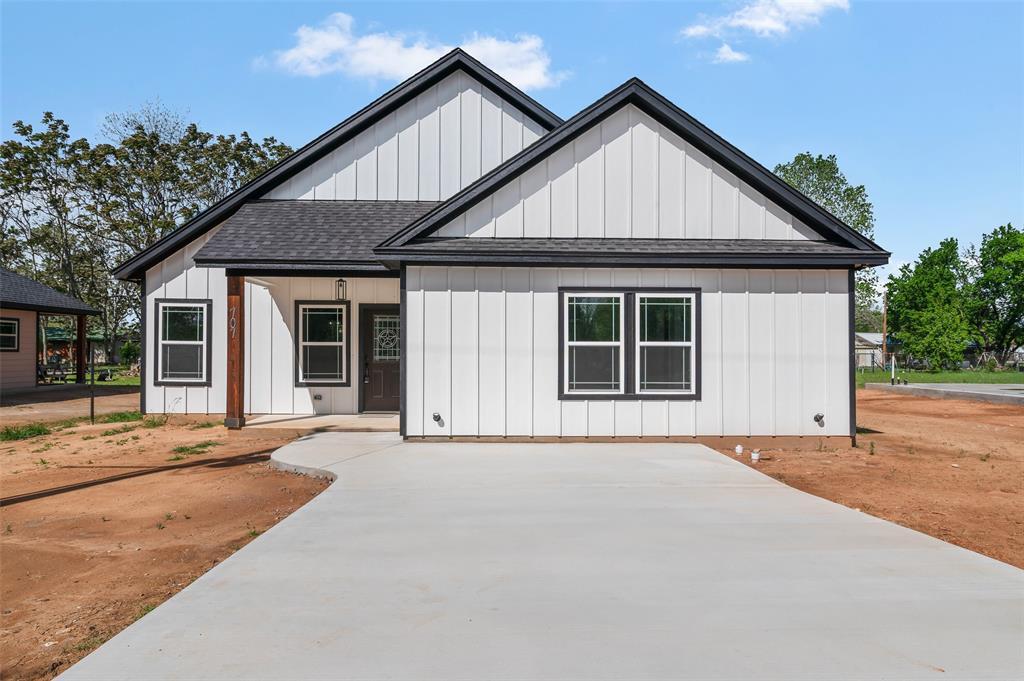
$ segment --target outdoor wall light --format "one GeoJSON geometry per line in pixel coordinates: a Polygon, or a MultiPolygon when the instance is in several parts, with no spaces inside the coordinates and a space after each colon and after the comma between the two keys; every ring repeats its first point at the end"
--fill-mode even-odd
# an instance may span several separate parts
{"type": "Polygon", "coordinates": [[[347,300],[347,284],[346,279],[340,278],[336,280],[336,300],[341,301],[347,300]]]}

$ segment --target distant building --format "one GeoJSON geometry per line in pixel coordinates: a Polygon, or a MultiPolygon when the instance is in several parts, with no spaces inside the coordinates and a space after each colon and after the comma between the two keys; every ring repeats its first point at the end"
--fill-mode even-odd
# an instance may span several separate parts
{"type": "MultiPolygon", "coordinates": [[[[60,371],[67,373],[72,360],[77,367],[85,364],[86,350],[86,317],[100,313],[77,299],[57,291],[50,287],[0,267],[0,391],[34,387],[49,376],[46,362],[49,358],[43,356],[44,348],[40,341],[40,315],[69,315],[77,318],[73,357],[66,358],[60,371]]],[[[84,372],[78,372],[76,382],[85,382],[84,372]]]]}
{"type": "Polygon", "coordinates": [[[872,332],[857,332],[855,335],[855,351],[857,360],[856,364],[858,368],[884,367],[883,346],[883,334],[872,332]]]}

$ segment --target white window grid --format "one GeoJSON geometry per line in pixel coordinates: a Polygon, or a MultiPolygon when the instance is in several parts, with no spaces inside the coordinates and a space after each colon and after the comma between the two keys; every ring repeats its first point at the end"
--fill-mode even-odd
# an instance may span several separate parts
{"type": "Polygon", "coordinates": [[[207,379],[207,355],[208,350],[206,342],[207,334],[207,306],[203,304],[171,303],[160,303],[158,307],[159,319],[159,335],[160,351],[157,358],[158,370],[158,375],[161,381],[169,381],[187,383],[205,383],[207,379]],[[164,375],[163,350],[164,345],[183,345],[200,346],[201,350],[200,357],[200,376],[196,378],[178,377],[166,378],[164,375]],[[165,327],[165,310],[174,308],[198,311],[200,316],[199,340],[167,340],[163,339],[165,327]]]}
{"type": "MultiPolygon", "coordinates": [[[[18,347],[19,334],[20,330],[20,320],[16,319],[5,319],[0,322],[0,337],[13,339],[13,342],[10,347],[12,349],[18,347]],[[10,331],[6,330],[8,326],[12,327],[10,331]]],[[[0,344],[1,347],[7,348],[7,344],[0,344]]]]}
{"type": "Polygon", "coordinates": [[[337,383],[341,384],[346,382],[348,365],[347,358],[347,351],[345,342],[348,321],[346,312],[348,308],[342,304],[337,305],[323,304],[301,304],[299,308],[299,350],[298,357],[300,381],[314,383],[337,383]],[[303,349],[308,346],[337,347],[341,347],[341,377],[336,379],[315,377],[311,378],[306,376],[304,362],[305,353],[303,349]],[[341,322],[339,329],[339,341],[306,341],[305,311],[310,309],[330,309],[338,311],[341,322]]]}
{"type": "Polygon", "coordinates": [[[625,341],[624,337],[625,327],[625,294],[620,292],[595,292],[568,292],[564,297],[563,324],[563,337],[565,341],[564,355],[563,382],[566,394],[591,394],[596,395],[625,394],[625,377],[624,373],[625,359],[625,341]],[[617,378],[618,390],[593,390],[571,389],[569,380],[570,358],[569,347],[618,347],[618,374],[617,378]],[[569,332],[572,319],[571,308],[572,300],[580,298],[615,298],[619,300],[618,311],[618,341],[571,341],[569,332]]]}
{"type": "Polygon", "coordinates": [[[689,394],[695,394],[695,378],[696,364],[694,344],[695,326],[696,294],[692,293],[662,293],[653,291],[645,293],[638,292],[635,297],[635,320],[634,324],[636,344],[635,358],[634,377],[637,394],[664,394],[668,395],[689,394]],[[690,347],[689,357],[690,371],[690,389],[665,389],[659,390],[643,389],[641,382],[641,347],[690,347]],[[643,300],[649,298],[672,298],[690,301],[689,327],[688,332],[689,341],[642,341],[641,329],[643,300]]]}

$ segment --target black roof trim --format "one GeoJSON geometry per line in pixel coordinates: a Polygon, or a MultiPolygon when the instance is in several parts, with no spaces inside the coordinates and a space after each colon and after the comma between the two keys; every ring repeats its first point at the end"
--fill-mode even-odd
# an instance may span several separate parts
{"type": "Polygon", "coordinates": [[[457,70],[463,70],[503,97],[548,131],[562,124],[562,119],[464,51],[457,47],[440,59],[390,90],[376,100],[304,146],[279,163],[114,269],[112,274],[119,279],[139,280],[150,266],[191,241],[230,215],[242,204],[289,178],[378,121],[392,111],[457,70]]]}
{"type": "Polygon", "coordinates": [[[725,165],[730,171],[786,209],[824,236],[866,251],[885,253],[878,245],[854,230],[728,142],[637,78],[633,78],[618,87],[509,160],[481,178],[420,219],[380,244],[380,248],[402,247],[414,239],[428,235],[484,199],[507,182],[522,174],[535,163],[582,134],[625,105],[634,104],[702,151],[725,165]]]}
{"type": "Polygon", "coordinates": [[[197,267],[204,268],[244,269],[249,270],[274,271],[280,273],[316,271],[344,270],[374,273],[388,271],[387,267],[379,261],[305,260],[301,261],[269,260],[250,259],[225,260],[205,259],[195,261],[197,267]]]}

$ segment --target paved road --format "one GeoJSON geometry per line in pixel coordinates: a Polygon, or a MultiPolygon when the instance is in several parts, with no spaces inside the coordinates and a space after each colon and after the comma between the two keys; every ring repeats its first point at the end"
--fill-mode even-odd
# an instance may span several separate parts
{"type": "Polygon", "coordinates": [[[892,392],[909,394],[928,397],[959,399],[1024,406],[1024,384],[973,384],[951,383],[915,383],[907,385],[891,385],[887,383],[870,383],[865,385],[869,389],[878,389],[892,392]]]}
{"type": "Polygon", "coordinates": [[[296,465],[325,468],[338,478],[328,490],[69,670],[63,679],[604,679],[1007,679],[1024,677],[1024,571],[794,490],[697,444],[403,444],[390,434],[321,433],[281,450],[276,458],[296,465]]]}

